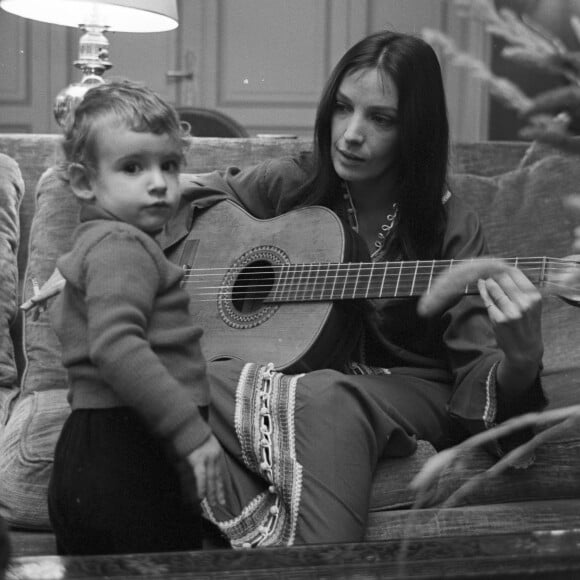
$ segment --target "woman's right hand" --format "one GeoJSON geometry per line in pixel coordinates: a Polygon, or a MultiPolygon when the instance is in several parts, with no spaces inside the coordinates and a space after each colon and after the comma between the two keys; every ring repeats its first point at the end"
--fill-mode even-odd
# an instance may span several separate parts
{"type": "Polygon", "coordinates": [[[225,494],[224,477],[224,460],[222,447],[214,435],[212,434],[204,443],[197,448],[187,457],[187,461],[194,472],[197,486],[197,493],[200,500],[206,497],[211,504],[215,505],[219,504],[224,505],[226,500],[225,494]]]}

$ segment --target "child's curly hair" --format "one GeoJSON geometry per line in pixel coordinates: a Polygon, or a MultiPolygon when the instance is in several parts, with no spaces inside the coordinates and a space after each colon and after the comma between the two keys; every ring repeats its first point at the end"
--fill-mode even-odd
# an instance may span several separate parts
{"type": "Polygon", "coordinates": [[[83,99],[69,116],[65,124],[62,146],[68,163],[79,163],[91,168],[96,168],[95,130],[103,123],[112,119],[120,125],[137,132],[149,132],[159,135],[168,135],[180,144],[183,156],[188,146],[187,133],[174,108],[146,86],[127,80],[117,80],[98,85],[88,90],[83,99]]]}

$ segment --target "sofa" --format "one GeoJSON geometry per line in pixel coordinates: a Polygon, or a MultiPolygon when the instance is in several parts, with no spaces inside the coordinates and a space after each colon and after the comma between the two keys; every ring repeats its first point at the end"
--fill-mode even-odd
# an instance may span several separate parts
{"type": "MultiPolygon", "coordinates": [[[[55,442],[67,413],[65,373],[61,365],[58,343],[49,323],[47,311],[23,312],[18,308],[52,273],[57,256],[67,250],[78,215],[76,202],[60,181],[55,167],[61,162],[59,135],[21,135],[0,135],[0,516],[8,521],[14,556],[51,554],[56,550],[47,515],[45,498],[55,442]]],[[[366,541],[398,540],[406,535],[419,538],[524,532],[580,528],[580,433],[573,428],[537,449],[533,464],[525,468],[512,468],[474,488],[453,507],[441,507],[446,498],[464,482],[492,466],[497,459],[481,448],[464,457],[460,468],[442,474],[429,505],[412,511],[415,498],[408,484],[436,450],[421,440],[413,457],[384,459],[377,468],[370,506],[366,541]]],[[[580,193],[580,160],[547,147],[525,142],[454,143],[451,156],[450,189],[476,207],[486,229],[491,255],[506,257],[529,256],[565,257],[570,253],[575,220],[561,202],[566,195],[580,193]]],[[[580,309],[546,291],[542,314],[545,345],[543,379],[550,409],[580,403],[580,309]]],[[[232,165],[245,166],[269,158],[310,150],[310,139],[241,138],[237,139],[193,138],[185,172],[198,173],[232,165]]]]}

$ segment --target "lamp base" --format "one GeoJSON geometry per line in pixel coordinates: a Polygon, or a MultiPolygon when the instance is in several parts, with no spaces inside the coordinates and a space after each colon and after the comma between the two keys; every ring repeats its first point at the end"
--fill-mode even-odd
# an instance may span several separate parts
{"type": "Polygon", "coordinates": [[[64,127],[68,115],[83,98],[86,92],[92,87],[104,83],[102,76],[104,72],[113,66],[109,59],[109,42],[105,35],[107,27],[95,24],[85,25],[81,23],[80,28],[83,32],[79,42],[79,59],[74,62],[75,67],[81,70],[83,74],[82,80],[78,83],[71,84],[57,95],[53,111],[55,119],[60,126],[64,127]]]}
{"type": "Polygon", "coordinates": [[[89,74],[84,76],[79,83],[73,83],[59,92],[56,98],[53,110],[54,116],[59,126],[64,128],[66,124],[69,115],[82,100],[86,92],[91,88],[106,82],[101,76],[94,74],[89,74]]]}

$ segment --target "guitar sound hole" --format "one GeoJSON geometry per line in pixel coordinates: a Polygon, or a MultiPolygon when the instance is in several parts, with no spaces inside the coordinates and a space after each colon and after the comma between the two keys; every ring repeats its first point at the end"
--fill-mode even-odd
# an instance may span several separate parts
{"type": "Polygon", "coordinates": [[[274,272],[271,263],[261,260],[249,264],[241,270],[233,286],[232,293],[232,304],[237,311],[243,314],[249,314],[255,312],[260,309],[272,290],[275,280],[274,272]]]}

